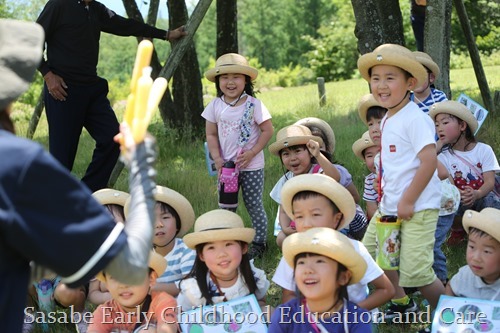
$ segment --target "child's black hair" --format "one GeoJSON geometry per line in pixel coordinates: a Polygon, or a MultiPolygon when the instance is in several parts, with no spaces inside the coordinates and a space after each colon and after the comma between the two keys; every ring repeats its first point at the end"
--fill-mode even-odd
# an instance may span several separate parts
{"type": "Polygon", "coordinates": [[[106,204],[105,207],[110,213],[112,215],[115,222],[120,221],[125,221],[125,217],[124,210],[123,206],[116,204],[106,204]],[[114,214],[119,214],[119,216],[117,216],[114,214]]]}
{"type": "Polygon", "coordinates": [[[14,125],[7,111],[7,108],[0,110],[0,128],[12,133],[15,134],[15,130],[14,125]]]}
{"type": "Polygon", "coordinates": [[[176,222],[176,236],[179,231],[181,227],[181,221],[179,216],[175,209],[171,207],[171,206],[164,202],[157,201],[156,204],[156,205],[160,207],[160,210],[162,214],[166,214],[164,213],[170,214],[175,218],[176,222]]]}
{"type": "MultiPolygon", "coordinates": [[[[473,235],[477,235],[480,238],[484,237],[488,237],[492,239],[497,240],[488,233],[480,229],[474,227],[470,227],[469,230],[469,236],[475,234],[473,235]]],[[[499,242],[500,244],[500,241],[499,242]]]]}
{"type": "Polygon", "coordinates": [[[325,197],[328,201],[332,208],[334,212],[335,213],[339,213],[340,211],[336,204],[331,200],[322,194],[314,191],[307,190],[305,191],[301,191],[296,193],[292,199],[292,203],[293,203],[299,200],[305,200],[311,198],[315,198],[321,196],[325,197]]]}
{"type": "Polygon", "coordinates": [[[382,119],[385,115],[387,113],[387,109],[380,106],[373,106],[367,109],[366,117],[366,121],[368,122],[372,119],[382,119]]]}
{"type": "MultiPolygon", "coordinates": [[[[255,97],[254,86],[254,85],[249,75],[244,75],[245,77],[245,83],[244,92],[248,95],[255,97]]],[[[217,97],[220,97],[224,95],[224,94],[220,88],[219,80],[220,76],[216,76],[215,78],[215,82],[217,93],[217,97]]]]}
{"type": "MultiPolygon", "coordinates": [[[[290,149],[288,150],[293,150],[301,148],[305,149],[310,154],[306,144],[297,144],[299,145],[295,145],[288,147],[287,147],[280,149],[279,154],[278,152],[280,159],[283,172],[286,178],[286,175],[288,170],[285,169],[282,158],[282,154],[285,148],[290,149]]],[[[317,164],[317,161],[315,157],[311,155],[311,164],[317,164]]]]}
{"type": "MultiPolygon", "coordinates": [[[[200,258],[203,248],[207,243],[203,243],[196,246],[196,257],[192,269],[189,274],[184,277],[183,280],[191,277],[195,278],[200,289],[202,295],[206,300],[206,305],[213,305],[211,292],[208,287],[207,280],[207,275],[209,271],[207,265],[200,258]]],[[[255,294],[257,287],[255,279],[250,263],[250,259],[247,252],[243,254],[239,269],[248,288],[250,294],[255,294]]],[[[243,250],[243,246],[248,246],[248,244],[242,241],[237,241],[243,250]]]]}
{"type": "MultiPolygon", "coordinates": [[[[468,145],[472,143],[476,143],[477,141],[469,125],[467,124],[465,131],[463,134],[464,135],[466,140],[467,140],[467,143],[464,148],[467,148],[468,145]]],[[[449,149],[452,154],[453,152],[453,148],[456,142],[452,143],[450,143],[443,145],[443,146],[439,152],[440,153],[449,149]]],[[[456,119],[459,123],[462,122],[466,123],[465,121],[460,118],[453,115],[449,114],[449,117],[456,119]]]]}
{"type": "MultiPolygon", "coordinates": [[[[344,285],[339,286],[338,290],[338,294],[337,301],[341,299],[348,299],[348,292],[347,287],[348,283],[344,285]]],[[[305,252],[304,253],[300,253],[295,256],[294,261],[294,275],[295,277],[296,264],[299,259],[311,256],[317,256],[321,254],[305,252]]],[[[341,274],[342,273],[348,271],[346,267],[346,266],[337,261],[338,265],[337,274],[336,279],[338,280],[341,274]]],[[[305,297],[304,296],[297,287],[296,293],[297,293],[299,299],[301,300],[305,297]]]]}

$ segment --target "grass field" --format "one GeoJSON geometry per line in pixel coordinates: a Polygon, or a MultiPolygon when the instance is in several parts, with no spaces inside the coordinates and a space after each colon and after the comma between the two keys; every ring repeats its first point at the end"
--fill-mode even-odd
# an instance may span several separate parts
{"type": "MultiPolygon", "coordinates": [[[[275,132],[303,117],[315,116],[325,120],[334,128],[336,140],[335,160],[346,167],[352,175],[359,192],[362,193],[363,181],[367,171],[363,164],[353,155],[351,148],[352,144],[366,129],[357,114],[356,106],[360,97],[368,92],[368,87],[365,81],[358,79],[326,84],[326,106],[319,108],[318,103],[318,94],[316,85],[264,91],[257,95],[272,113],[275,132]]],[[[215,177],[209,177],[206,169],[203,146],[204,133],[199,133],[197,140],[188,139],[183,136],[182,129],[164,128],[158,113],[149,130],[156,136],[160,150],[157,166],[158,174],[157,183],[174,189],[185,195],[192,204],[197,216],[207,211],[217,208],[216,183],[215,177]]],[[[257,260],[257,266],[264,268],[270,280],[281,255],[275,244],[272,228],[277,207],[268,194],[283,172],[280,161],[277,157],[270,155],[266,149],[266,159],[264,201],[269,220],[268,237],[269,250],[262,260],[257,260]]],[[[472,68],[451,71],[451,86],[454,99],[462,92],[482,104],[472,68]]],[[[497,113],[490,112],[477,138],[493,147],[498,155],[500,138],[499,130],[500,118],[497,113]]],[[[91,157],[93,142],[85,131],[82,136],[74,171],[76,176],[81,177],[91,157]]],[[[449,259],[449,275],[454,274],[464,263],[465,246],[444,249],[449,259]]],[[[25,135],[32,109],[18,106],[13,114],[19,135],[25,135]]],[[[500,66],[484,68],[489,80],[490,91],[500,90],[500,66]]],[[[418,330],[423,325],[381,325],[378,332],[412,332],[418,330]]],[[[44,114],[33,139],[47,146],[47,126],[44,114]]],[[[268,295],[268,302],[273,305],[279,304],[282,292],[273,284],[268,295]]],[[[127,191],[126,172],[123,172],[114,187],[127,191]]],[[[238,212],[250,227],[249,218],[244,207],[240,206],[238,212]]],[[[117,116],[122,120],[123,102],[121,107],[116,107],[117,116]]],[[[60,332],[64,328],[59,327],[56,331],[60,332]]]]}

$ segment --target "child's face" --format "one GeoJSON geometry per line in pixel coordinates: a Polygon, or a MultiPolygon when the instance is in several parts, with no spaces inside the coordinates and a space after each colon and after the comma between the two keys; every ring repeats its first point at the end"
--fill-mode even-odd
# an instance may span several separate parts
{"type": "Polygon", "coordinates": [[[243,93],[245,86],[246,81],[245,76],[246,75],[234,73],[230,73],[228,74],[224,74],[219,76],[219,86],[224,95],[228,102],[236,99],[243,93]]]}
{"type": "Polygon", "coordinates": [[[455,143],[460,136],[462,131],[465,131],[466,127],[466,123],[459,120],[449,114],[443,113],[437,115],[435,119],[436,132],[437,132],[440,141],[445,144],[455,143]]]}
{"type": "Polygon", "coordinates": [[[294,146],[289,148],[285,148],[280,151],[280,156],[284,166],[287,170],[291,171],[294,175],[307,174],[311,166],[311,159],[312,157],[309,151],[306,147],[301,145],[302,146],[294,146]]]}
{"type": "Polygon", "coordinates": [[[376,155],[379,151],[380,150],[378,146],[371,146],[373,147],[366,148],[364,151],[364,160],[367,167],[372,173],[376,173],[376,167],[375,169],[374,159],[376,155]]]}
{"type": "Polygon", "coordinates": [[[327,227],[336,230],[339,225],[342,218],[342,214],[334,211],[333,207],[329,199],[322,195],[311,197],[304,199],[293,200],[292,207],[297,231],[302,232],[314,227],[327,227]]]}
{"type": "Polygon", "coordinates": [[[113,299],[118,302],[125,311],[129,312],[136,311],[136,306],[140,305],[143,302],[156,279],[156,273],[153,272],[144,278],[143,282],[139,285],[134,285],[134,286],[123,284],[119,282],[109,275],[110,274],[106,275],[106,285],[113,299]]]}
{"type": "Polygon", "coordinates": [[[295,268],[294,277],[298,288],[307,300],[309,302],[322,302],[329,303],[331,305],[335,295],[337,294],[339,286],[346,283],[345,281],[340,281],[345,278],[337,279],[338,263],[334,260],[328,257],[320,255],[308,255],[297,260],[295,268]]]}
{"type": "Polygon", "coordinates": [[[426,68],[426,69],[428,73],[426,77],[426,79],[419,87],[415,87],[414,92],[419,94],[423,94],[427,92],[430,93],[431,84],[434,82],[435,78],[434,74],[431,72],[426,68]]]}
{"type": "Polygon", "coordinates": [[[490,284],[496,282],[500,277],[500,243],[495,239],[487,235],[480,236],[478,233],[470,233],[469,237],[466,254],[467,263],[474,274],[482,278],[486,283],[490,284]]]}
{"type": "Polygon", "coordinates": [[[407,78],[406,73],[399,67],[387,65],[378,65],[371,68],[370,86],[373,95],[383,108],[389,108],[389,112],[394,112],[398,111],[407,104],[403,101],[407,92],[414,89],[416,81],[414,77],[407,78]]]}
{"type": "Polygon", "coordinates": [[[176,220],[174,216],[169,212],[164,211],[161,206],[157,204],[155,207],[155,213],[156,217],[154,233],[153,242],[154,246],[164,246],[171,242],[175,236],[177,232],[176,225],[176,220]]]}
{"type": "Polygon", "coordinates": [[[373,117],[368,120],[368,122],[369,136],[374,143],[375,145],[380,146],[381,138],[381,132],[380,128],[381,124],[381,118],[377,118],[373,117]]]}
{"type": "Polygon", "coordinates": [[[217,241],[205,244],[199,256],[201,261],[205,262],[208,268],[218,279],[227,280],[233,278],[240,265],[242,259],[242,255],[247,252],[247,245],[242,247],[239,242],[232,240],[226,240],[222,241],[217,241]]]}

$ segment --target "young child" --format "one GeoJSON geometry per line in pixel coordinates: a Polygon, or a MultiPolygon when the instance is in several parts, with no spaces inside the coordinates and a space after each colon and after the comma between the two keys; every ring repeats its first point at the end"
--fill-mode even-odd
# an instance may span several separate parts
{"type": "Polygon", "coordinates": [[[283,255],[287,263],[294,268],[294,276],[300,296],[280,306],[274,311],[269,328],[269,333],[284,332],[372,332],[371,327],[370,314],[347,299],[347,286],[360,281],[366,272],[366,263],[356,251],[347,237],[330,228],[313,228],[306,231],[291,235],[285,239],[283,246],[283,255]]]}
{"type": "MultiPolygon", "coordinates": [[[[298,233],[317,227],[327,227],[334,230],[341,230],[348,225],[355,215],[356,210],[354,201],[347,190],[332,178],[322,174],[308,174],[295,177],[286,182],[281,192],[282,208],[289,217],[294,219],[298,233]]],[[[364,259],[367,267],[366,271],[358,281],[348,286],[349,300],[368,310],[373,310],[387,302],[394,295],[394,288],[389,280],[375,262],[361,242],[349,239],[356,253],[364,259]],[[371,294],[367,295],[368,283],[374,287],[371,294]]],[[[295,291],[296,287],[293,278],[293,268],[282,258],[273,277],[273,281],[282,288],[282,304],[296,297],[295,291]]]]}
{"type": "Polygon", "coordinates": [[[440,71],[439,67],[427,53],[417,51],[413,52],[417,61],[423,65],[427,71],[427,78],[420,86],[416,87],[410,94],[410,100],[415,102],[423,112],[428,113],[431,107],[436,103],[447,100],[446,94],[438,89],[434,88],[434,82],[439,77],[440,71]]]}
{"type": "MultiPolygon", "coordinates": [[[[371,253],[375,254],[375,239],[373,230],[369,232],[370,228],[375,228],[375,220],[382,215],[396,215],[402,220],[399,274],[389,275],[394,287],[417,287],[432,307],[436,306],[440,295],[444,293],[444,286],[432,270],[434,240],[441,194],[440,189],[440,181],[437,175],[437,162],[435,136],[432,120],[423,113],[414,102],[410,101],[408,96],[411,90],[422,85],[428,76],[426,70],[415,58],[414,54],[403,46],[392,44],[385,44],[378,47],[372,52],[362,55],[358,60],[358,68],[363,78],[369,82],[372,93],[379,104],[388,110],[381,123],[381,148],[379,162],[381,177],[379,184],[379,209],[371,221],[363,242],[371,253]]],[[[398,288],[393,303],[394,307],[410,305],[410,299],[398,288]]]]}
{"type": "Polygon", "coordinates": [[[220,174],[222,166],[229,161],[234,162],[239,170],[239,185],[241,185],[243,201],[251,219],[256,235],[249,253],[250,258],[261,257],[266,249],[267,229],[267,218],[262,199],[264,184],[264,155],[263,150],[274,133],[270,113],[262,102],[254,97],[253,82],[259,74],[257,70],[249,65],[245,57],[235,53],[229,53],[221,56],[217,59],[215,68],[208,70],[205,74],[206,78],[215,83],[218,97],[212,100],[203,111],[202,117],[206,119],[206,137],[209,151],[220,174]]]}
{"type": "Polygon", "coordinates": [[[467,265],[460,268],[458,272],[450,281],[446,288],[446,295],[453,296],[500,301],[500,210],[493,208],[485,208],[479,212],[471,210],[465,211],[462,219],[465,230],[469,234],[466,255],[467,265]]]}
{"type": "Polygon", "coordinates": [[[365,178],[364,185],[363,200],[365,201],[368,220],[374,215],[378,208],[378,202],[377,204],[378,195],[373,185],[377,175],[374,160],[380,149],[371,139],[368,131],[366,131],[360,139],[356,140],[352,146],[353,153],[360,159],[363,161],[370,172],[365,178]]]}
{"type": "Polygon", "coordinates": [[[88,329],[87,333],[107,333],[119,331],[132,332],[142,325],[148,326],[152,324],[156,325],[156,332],[161,332],[176,333],[178,328],[176,311],[177,303],[173,297],[164,292],[150,292],[158,275],[165,271],[167,263],[163,257],[155,252],[151,252],[149,261],[150,273],[140,285],[128,285],[120,283],[108,274],[101,273],[97,275],[97,279],[105,283],[109,291],[112,296],[112,300],[107,301],[97,307],[93,314],[93,320],[88,329]]]}
{"type": "Polygon", "coordinates": [[[190,310],[198,306],[211,305],[251,294],[255,295],[261,306],[265,307],[265,296],[270,284],[263,271],[254,267],[248,256],[248,244],[252,242],[255,235],[255,229],[244,227],[243,221],[237,214],[227,210],[217,209],[203,214],[196,220],[193,233],[185,235],[183,239],[186,245],[192,249],[196,249],[197,256],[191,273],[179,283],[180,291],[177,300],[183,311],[190,310]]]}
{"type": "Polygon", "coordinates": [[[469,110],[461,103],[454,101],[446,101],[435,104],[429,113],[436,125],[436,131],[443,146],[438,156],[439,161],[445,166],[453,179],[455,186],[460,190],[461,202],[456,214],[450,238],[455,238],[463,241],[463,232],[460,219],[466,209],[472,209],[478,211],[486,207],[500,208],[500,199],[493,191],[495,184],[495,172],[499,171],[500,167],[492,147],[486,144],[476,141],[474,134],[478,126],[478,122],[469,110]]]}
{"type": "MultiPolygon", "coordinates": [[[[277,237],[276,241],[280,249],[284,239],[289,235],[296,232],[295,226],[295,222],[289,218],[282,208],[281,203],[281,190],[286,181],[297,175],[322,172],[335,179],[340,179],[341,175],[339,171],[321,151],[320,148],[324,143],[321,137],[312,135],[311,131],[308,127],[300,125],[290,125],[279,130],[276,136],[276,141],[269,146],[269,151],[273,154],[280,157],[282,164],[287,171],[278,181],[270,192],[270,197],[280,205],[278,213],[281,230],[277,237]]],[[[342,180],[345,182],[350,179],[350,174],[344,175],[342,180]]]]}
{"type": "MultiPolygon", "coordinates": [[[[167,267],[165,271],[161,273],[153,287],[153,291],[164,291],[175,297],[179,294],[178,282],[191,271],[196,257],[196,252],[186,246],[181,238],[190,230],[194,223],[195,218],[195,214],[191,204],[184,196],[173,190],[163,186],[157,185],[155,193],[155,213],[156,219],[153,240],[153,247],[154,251],[164,257],[167,262],[167,267]]],[[[125,207],[126,214],[128,211],[128,203],[125,207]]]]}
{"type": "Polygon", "coordinates": [[[321,119],[313,117],[308,117],[299,120],[294,124],[308,127],[311,131],[312,135],[322,138],[323,142],[320,148],[321,153],[331,162],[332,162],[342,175],[342,179],[338,178],[335,178],[336,181],[341,182],[352,195],[356,204],[356,214],[354,220],[349,224],[349,228],[342,232],[349,237],[358,240],[362,239],[368,223],[368,220],[363,210],[359,205],[360,200],[360,196],[349,172],[344,166],[334,163],[333,156],[335,149],[335,137],[333,129],[328,123],[321,119]]]}

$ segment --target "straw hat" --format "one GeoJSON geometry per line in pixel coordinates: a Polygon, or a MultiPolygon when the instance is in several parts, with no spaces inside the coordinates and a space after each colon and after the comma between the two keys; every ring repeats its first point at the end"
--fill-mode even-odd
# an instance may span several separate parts
{"type": "Polygon", "coordinates": [[[249,243],[254,239],[255,231],[253,228],[248,228],[244,227],[243,221],[239,215],[228,210],[218,209],[207,212],[202,215],[195,221],[194,232],[188,234],[183,237],[184,243],[190,248],[194,249],[196,245],[211,242],[225,240],[237,240],[249,243]]]}
{"type": "Polygon", "coordinates": [[[348,284],[354,284],[360,281],[363,277],[367,269],[367,265],[365,261],[361,256],[354,248],[350,240],[344,235],[339,232],[329,228],[313,228],[303,232],[294,233],[285,238],[282,248],[283,250],[283,257],[290,266],[294,267],[295,257],[301,253],[315,253],[332,259],[345,266],[348,270],[352,272],[352,277],[348,284]]]}
{"type": "Polygon", "coordinates": [[[398,67],[410,73],[417,81],[416,87],[423,85],[427,78],[427,72],[423,65],[418,62],[414,54],[409,50],[401,45],[393,44],[384,44],[379,46],[372,52],[362,55],[357,61],[358,68],[362,77],[369,82],[370,78],[369,70],[373,67],[379,65],[389,65],[398,67]]]}
{"type": "Polygon", "coordinates": [[[276,141],[269,146],[269,151],[273,154],[279,156],[279,151],[285,148],[290,147],[297,145],[307,144],[311,139],[317,142],[321,145],[323,144],[323,140],[317,136],[313,136],[309,128],[305,126],[301,125],[290,125],[279,130],[276,136],[276,141]]]}
{"type": "Polygon", "coordinates": [[[319,193],[325,196],[335,204],[343,215],[342,221],[337,229],[340,230],[348,226],[350,222],[354,219],[356,212],[356,206],[353,198],[349,191],[332,178],[322,174],[304,174],[302,175],[296,176],[285,182],[281,192],[281,204],[287,215],[293,220],[293,213],[292,202],[295,195],[300,192],[305,191],[311,191],[319,193]]]}
{"type": "Polygon", "coordinates": [[[28,89],[34,75],[36,69],[42,59],[42,55],[44,39],[44,32],[42,27],[38,24],[31,22],[25,22],[7,19],[0,19],[0,76],[2,80],[0,87],[0,110],[4,109],[28,89]]]}
{"type": "Polygon", "coordinates": [[[367,118],[366,120],[367,116],[368,109],[375,106],[382,107],[372,94],[367,94],[362,97],[358,103],[358,113],[362,121],[366,125],[368,125],[367,118]]]}
{"type": "Polygon", "coordinates": [[[479,212],[471,210],[466,210],[463,216],[462,220],[465,231],[469,234],[469,228],[473,227],[487,233],[493,238],[500,242],[500,210],[498,209],[487,207],[489,208],[485,208],[479,212]]]}
{"type": "Polygon", "coordinates": [[[256,79],[258,75],[258,70],[250,66],[249,66],[248,62],[245,57],[236,53],[228,53],[219,57],[216,61],[215,67],[205,72],[205,76],[209,81],[214,82],[216,77],[223,74],[234,73],[243,74],[249,76],[252,81],[256,79]]]}
{"type": "Polygon", "coordinates": [[[335,137],[334,132],[331,126],[325,121],[321,119],[314,117],[309,117],[298,120],[294,125],[302,125],[308,127],[313,132],[312,126],[318,128],[326,138],[328,142],[328,147],[327,145],[326,149],[328,153],[333,154],[335,150],[335,137]]]}
{"type": "MultiPolygon", "coordinates": [[[[159,278],[163,273],[164,273],[167,267],[167,262],[165,258],[159,254],[153,251],[150,252],[149,261],[149,268],[153,269],[157,274],[159,278]]],[[[97,279],[102,282],[106,282],[105,276],[104,275],[102,271],[96,275],[96,279],[97,279]]]]}
{"type": "Polygon", "coordinates": [[[107,189],[102,189],[95,192],[91,195],[102,205],[115,204],[124,207],[127,200],[130,196],[128,193],[122,191],[106,188],[107,189]]]}
{"type": "Polygon", "coordinates": [[[364,132],[361,138],[355,141],[352,147],[353,152],[359,159],[364,160],[363,151],[368,148],[375,146],[376,146],[371,139],[369,135],[369,131],[365,131],[367,132],[364,132]]]}
{"type": "Polygon", "coordinates": [[[440,75],[440,71],[439,67],[427,53],[418,51],[415,51],[413,52],[418,62],[419,62],[430,70],[434,75],[436,79],[440,75]]]}
{"type": "Polygon", "coordinates": [[[470,128],[473,134],[475,133],[478,127],[478,122],[472,113],[466,106],[461,103],[456,101],[449,100],[435,103],[429,112],[429,116],[435,121],[437,115],[443,113],[450,114],[466,122],[470,128]]]}
{"type": "MultiPolygon", "coordinates": [[[[162,186],[157,185],[155,190],[154,197],[155,201],[160,202],[167,204],[173,208],[177,213],[179,217],[181,226],[176,236],[181,237],[183,236],[190,230],[194,223],[195,218],[195,214],[192,206],[188,200],[184,196],[177,192],[169,188],[162,186]]],[[[124,209],[125,217],[128,216],[131,199],[130,197],[125,204],[124,209]]]]}

